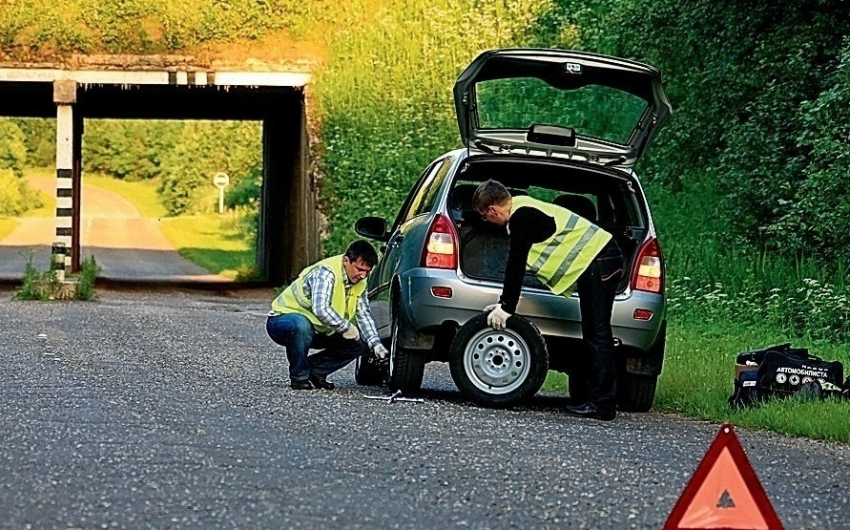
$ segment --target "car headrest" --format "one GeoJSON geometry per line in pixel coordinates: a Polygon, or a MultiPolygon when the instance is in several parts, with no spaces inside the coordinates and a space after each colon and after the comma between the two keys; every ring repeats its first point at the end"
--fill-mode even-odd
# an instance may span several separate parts
{"type": "Polygon", "coordinates": [[[564,194],[554,198],[553,203],[559,206],[566,208],[576,214],[592,222],[596,222],[597,216],[596,207],[591,199],[582,195],[564,194]]]}
{"type": "Polygon", "coordinates": [[[474,184],[459,184],[452,191],[449,200],[449,208],[464,211],[473,209],[472,204],[472,198],[474,193],[478,186],[474,184]]]}

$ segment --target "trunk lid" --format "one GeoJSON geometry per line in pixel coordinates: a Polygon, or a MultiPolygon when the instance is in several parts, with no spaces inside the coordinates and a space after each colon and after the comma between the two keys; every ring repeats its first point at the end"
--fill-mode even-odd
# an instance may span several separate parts
{"type": "Polygon", "coordinates": [[[661,84],[661,73],[653,67],[629,60],[591,53],[549,49],[501,49],[483,52],[460,74],[454,87],[454,99],[461,138],[467,147],[486,151],[524,155],[563,157],[608,165],[634,166],[673,110],[661,84]]]}

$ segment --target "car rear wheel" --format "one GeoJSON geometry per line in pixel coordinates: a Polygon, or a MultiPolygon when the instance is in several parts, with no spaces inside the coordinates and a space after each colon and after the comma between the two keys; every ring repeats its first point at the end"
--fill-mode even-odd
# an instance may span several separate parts
{"type": "Polygon", "coordinates": [[[361,356],[356,359],[355,366],[355,380],[358,384],[368,386],[380,386],[384,383],[386,369],[372,362],[365,356],[361,356]]]}
{"type": "Polygon", "coordinates": [[[420,389],[423,381],[425,360],[423,355],[414,351],[405,349],[399,346],[399,335],[401,324],[401,318],[397,310],[393,315],[389,365],[388,385],[392,390],[415,391],[420,389]]]}
{"type": "Polygon", "coordinates": [[[618,407],[620,411],[635,412],[646,412],[650,410],[656,393],[657,381],[657,376],[622,372],[620,375],[617,383],[618,387],[618,407]]]}
{"type": "Polygon", "coordinates": [[[450,368],[452,377],[457,387],[468,398],[481,406],[505,407],[517,404],[533,396],[543,386],[548,370],[548,355],[545,342],[537,328],[530,321],[518,316],[508,318],[506,330],[500,331],[487,326],[486,313],[473,318],[460,329],[450,348],[450,368]]]}

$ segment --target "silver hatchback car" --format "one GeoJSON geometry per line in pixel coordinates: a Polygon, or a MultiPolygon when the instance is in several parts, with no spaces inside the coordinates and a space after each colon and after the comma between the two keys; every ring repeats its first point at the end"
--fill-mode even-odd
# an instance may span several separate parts
{"type": "Polygon", "coordinates": [[[578,296],[555,296],[531,275],[527,275],[515,318],[509,319],[507,330],[499,331],[487,327],[482,309],[500,298],[509,242],[505,230],[483,221],[470,203],[477,184],[491,178],[502,182],[514,195],[523,194],[561,205],[612,233],[625,254],[625,274],[614,303],[612,322],[619,362],[618,398],[620,410],[645,411],[651,408],[663,360],[666,338],[665,265],[646,198],[633,167],[672,111],[657,69],[641,63],[597,54],[547,49],[501,49],[482,53],[460,75],[453,90],[461,138],[466,146],[440,156],[426,168],[390,225],[381,217],[365,217],[356,222],[356,233],[383,243],[381,256],[368,281],[368,293],[381,338],[389,345],[390,361],[388,369],[360,359],[355,374],[359,384],[381,384],[409,391],[420,388],[426,362],[449,361],[454,382],[467,397],[482,405],[509,406],[523,401],[540,390],[549,369],[568,373],[572,382],[583,376],[573,371],[574,359],[584,354],[578,296]]]}

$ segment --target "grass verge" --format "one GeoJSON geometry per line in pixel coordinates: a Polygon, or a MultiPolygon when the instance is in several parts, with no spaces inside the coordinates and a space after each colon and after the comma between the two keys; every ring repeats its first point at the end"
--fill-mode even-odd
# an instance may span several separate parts
{"type": "Polygon", "coordinates": [[[14,218],[4,217],[0,217],[0,241],[6,238],[14,230],[18,223],[14,218]]]}
{"type": "Polygon", "coordinates": [[[163,219],[160,225],[162,233],[177,249],[181,256],[210,271],[238,281],[248,281],[257,279],[256,260],[254,251],[249,244],[240,237],[240,233],[236,226],[235,216],[210,214],[206,215],[183,216],[163,219]]]}
{"type": "MultiPolygon", "coordinates": [[[[735,357],[741,352],[789,342],[794,346],[808,348],[811,353],[827,360],[840,360],[845,367],[850,366],[850,356],[842,345],[821,341],[789,336],[773,328],[726,322],[689,322],[671,322],[663,370],[660,378],[653,409],[661,412],[676,413],[689,417],[720,423],[725,422],[754,429],[771,431],[783,434],[850,443],[850,402],[830,399],[822,401],[774,400],[751,409],[733,410],[726,401],[733,391],[735,357]]],[[[567,394],[567,379],[562,373],[550,372],[542,390],[567,394]]]]}

